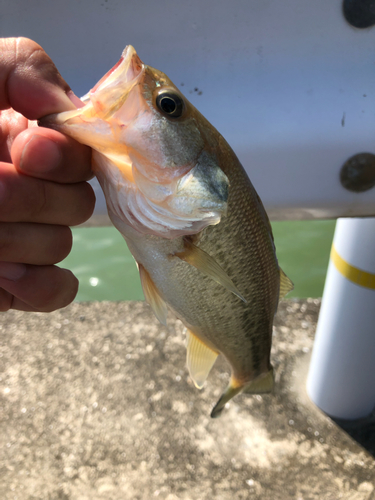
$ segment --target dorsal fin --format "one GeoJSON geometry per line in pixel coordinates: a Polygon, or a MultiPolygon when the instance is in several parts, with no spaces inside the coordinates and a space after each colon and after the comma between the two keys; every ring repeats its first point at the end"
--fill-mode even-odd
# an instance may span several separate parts
{"type": "Polygon", "coordinates": [[[246,299],[240,293],[230,278],[214,259],[214,258],[198,247],[186,238],[184,238],[184,251],[173,254],[182,260],[197,268],[199,271],[208,276],[223,286],[246,303],[246,299]]]}
{"type": "Polygon", "coordinates": [[[208,376],[211,369],[218,355],[219,354],[210,348],[192,332],[188,329],[186,330],[187,342],[187,366],[192,379],[197,388],[201,389],[208,376]]]}
{"type": "Polygon", "coordinates": [[[281,268],[279,268],[280,276],[280,278],[279,300],[286,296],[291,290],[293,290],[294,286],[293,282],[288,278],[281,268]]]}
{"type": "Polygon", "coordinates": [[[141,264],[137,264],[139,270],[142,288],[146,300],[149,304],[158,320],[164,325],[167,326],[167,316],[168,310],[165,301],[161,297],[156,286],[150,276],[146,270],[141,264]]]}

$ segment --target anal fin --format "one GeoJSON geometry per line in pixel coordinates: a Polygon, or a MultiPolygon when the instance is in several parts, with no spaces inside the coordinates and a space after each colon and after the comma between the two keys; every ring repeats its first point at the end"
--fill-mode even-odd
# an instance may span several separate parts
{"type": "Polygon", "coordinates": [[[210,348],[201,340],[187,328],[186,332],[187,338],[187,366],[192,379],[197,388],[201,389],[208,376],[210,371],[214,364],[218,355],[219,354],[210,348]]]}
{"type": "Polygon", "coordinates": [[[214,259],[214,258],[201,249],[186,238],[184,238],[184,251],[173,254],[182,260],[195,267],[201,272],[214,280],[246,303],[246,299],[240,293],[230,278],[214,259]]]}
{"type": "Polygon", "coordinates": [[[161,297],[157,288],[146,269],[140,264],[137,264],[139,270],[142,288],[146,300],[151,307],[154,313],[157,318],[163,325],[167,326],[167,316],[168,310],[165,301],[161,297]]]}

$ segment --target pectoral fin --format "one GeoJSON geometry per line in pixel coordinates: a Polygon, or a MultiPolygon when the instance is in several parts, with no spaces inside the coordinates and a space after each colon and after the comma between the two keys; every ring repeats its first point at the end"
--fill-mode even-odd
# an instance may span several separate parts
{"type": "Polygon", "coordinates": [[[279,268],[280,276],[280,284],[279,295],[279,299],[281,299],[287,295],[291,290],[293,290],[294,286],[293,282],[288,278],[281,268],[279,268]]]}
{"type": "Polygon", "coordinates": [[[185,249],[181,252],[175,253],[174,255],[198,269],[199,271],[208,276],[223,286],[246,303],[246,299],[241,294],[236,287],[231,279],[213,258],[186,238],[185,237],[184,242],[185,249]]]}
{"type": "Polygon", "coordinates": [[[142,288],[146,300],[151,307],[154,313],[157,318],[163,325],[167,326],[167,316],[168,310],[165,301],[161,297],[156,286],[152,280],[150,276],[146,270],[141,264],[137,264],[139,270],[142,288]]]}
{"type": "Polygon", "coordinates": [[[208,376],[211,369],[218,355],[218,353],[214,351],[205,344],[195,335],[188,329],[186,330],[187,340],[187,364],[190,375],[197,388],[201,389],[208,376]]]}

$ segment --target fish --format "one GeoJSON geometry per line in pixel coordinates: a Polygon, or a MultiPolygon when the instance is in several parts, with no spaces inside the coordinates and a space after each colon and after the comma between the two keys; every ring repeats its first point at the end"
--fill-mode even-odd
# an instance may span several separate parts
{"type": "Polygon", "coordinates": [[[123,236],[137,264],[145,298],[161,323],[167,325],[168,311],[172,311],[186,327],[187,367],[195,386],[202,388],[218,356],[223,355],[231,366],[230,382],[211,412],[213,418],[220,416],[227,402],[240,392],[255,393],[273,392],[274,378],[270,358],[273,322],[279,300],[293,288],[293,284],[279,266],[270,222],[261,200],[236,155],[223,137],[186,98],[164,73],[143,63],[133,47],[128,44],[117,63],[81,100],[83,105],[77,109],[43,117],[38,125],[55,129],[92,148],[92,168],[104,192],[110,219],[123,236]]]}

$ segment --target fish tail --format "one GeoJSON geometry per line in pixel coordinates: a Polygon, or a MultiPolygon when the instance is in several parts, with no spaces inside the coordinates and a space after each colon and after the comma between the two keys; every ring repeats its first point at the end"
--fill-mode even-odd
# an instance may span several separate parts
{"type": "Polygon", "coordinates": [[[225,404],[237,394],[243,390],[243,387],[239,386],[240,387],[236,387],[232,385],[232,379],[230,383],[214,407],[211,413],[211,418],[218,418],[221,414],[225,406],[225,404]]]}
{"type": "Polygon", "coordinates": [[[255,379],[245,383],[241,384],[232,376],[228,386],[214,407],[211,413],[211,418],[218,418],[221,414],[225,406],[225,404],[237,394],[241,392],[252,394],[256,394],[272,392],[274,384],[273,369],[272,368],[265,374],[260,375],[255,379]]]}

